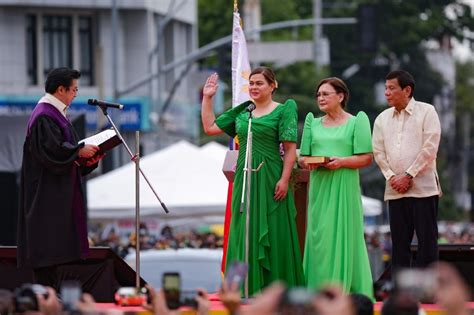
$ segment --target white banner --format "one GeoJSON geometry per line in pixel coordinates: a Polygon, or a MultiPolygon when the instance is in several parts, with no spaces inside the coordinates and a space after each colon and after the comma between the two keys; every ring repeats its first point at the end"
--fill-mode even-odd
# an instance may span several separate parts
{"type": "Polygon", "coordinates": [[[245,36],[241,26],[240,14],[234,11],[233,16],[232,48],[232,106],[234,107],[250,99],[248,91],[249,77],[251,71],[248,56],[248,54],[245,36]]]}

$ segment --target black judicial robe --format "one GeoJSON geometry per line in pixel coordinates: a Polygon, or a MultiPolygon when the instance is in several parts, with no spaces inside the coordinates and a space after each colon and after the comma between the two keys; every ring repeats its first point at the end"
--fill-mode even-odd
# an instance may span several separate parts
{"type": "Polygon", "coordinates": [[[86,258],[88,253],[86,211],[81,176],[87,174],[96,167],[85,167],[77,165],[78,151],[84,144],[78,144],[78,137],[69,121],[53,105],[46,103],[38,103],[32,113],[28,125],[27,135],[24,143],[21,176],[19,213],[18,214],[17,257],[18,267],[25,267],[38,268],[66,263],[86,258]]]}

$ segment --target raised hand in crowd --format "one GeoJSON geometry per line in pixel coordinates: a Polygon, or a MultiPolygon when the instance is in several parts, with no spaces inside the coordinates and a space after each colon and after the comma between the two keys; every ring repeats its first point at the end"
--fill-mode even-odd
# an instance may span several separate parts
{"type": "Polygon", "coordinates": [[[210,302],[209,300],[207,291],[203,289],[197,289],[198,293],[195,298],[195,299],[197,303],[197,315],[207,315],[209,314],[210,306],[210,302]]]}
{"type": "Polygon", "coordinates": [[[466,303],[468,302],[471,294],[470,290],[455,268],[447,263],[441,262],[437,262],[431,267],[436,275],[437,282],[435,288],[434,296],[436,303],[440,304],[445,310],[445,315],[468,315],[469,311],[466,303]]]}
{"type": "Polygon", "coordinates": [[[166,302],[165,293],[162,288],[157,291],[151,286],[149,285],[145,287],[147,288],[151,298],[151,304],[146,307],[144,308],[146,308],[153,312],[153,314],[160,315],[177,315],[180,313],[179,310],[170,310],[166,304],[166,302]]]}
{"type": "Polygon", "coordinates": [[[62,312],[63,307],[58,298],[56,292],[53,288],[49,287],[46,287],[47,293],[48,293],[46,297],[42,294],[38,294],[36,295],[37,297],[40,314],[49,315],[61,314],[62,312]]]}
{"type": "Polygon", "coordinates": [[[229,283],[224,279],[221,287],[219,291],[219,296],[220,300],[228,310],[230,314],[235,314],[239,310],[241,301],[241,294],[240,287],[238,282],[229,283]]]}
{"type": "Polygon", "coordinates": [[[251,315],[255,314],[264,315],[272,315],[277,313],[280,300],[285,288],[282,283],[276,282],[271,285],[264,290],[259,295],[255,296],[254,300],[246,307],[242,309],[239,313],[239,315],[251,315]]]}
{"type": "Polygon", "coordinates": [[[337,286],[328,286],[322,290],[319,294],[317,294],[313,300],[313,305],[316,310],[316,314],[323,315],[355,315],[354,305],[350,297],[344,293],[341,287],[337,286]]]}
{"type": "Polygon", "coordinates": [[[151,304],[146,306],[145,308],[151,311],[153,314],[158,315],[177,315],[180,313],[179,310],[170,310],[167,306],[165,297],[164,292],[161,288],[157,291],[151,286],[148,285],[146,286],[149,292],[151,299],[151,304]]]}
{"type": "Polygon", "coordinates": [[[81,299],[77,302],[77,306],[79,310],[82,314],[93,314],[98,313],[98,311],[95,300],[94,299],[91,295],[87,293],[83,293],[81,299]]]}

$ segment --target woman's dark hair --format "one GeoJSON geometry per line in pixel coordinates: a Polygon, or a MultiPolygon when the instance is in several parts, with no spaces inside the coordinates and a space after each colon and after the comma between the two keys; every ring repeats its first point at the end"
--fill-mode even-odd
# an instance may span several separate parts
{"type": "Polygon", "coordinates": [[[318,83],[316,90],[316,94],[317,94],[320,87],[324,84],[329,84],[334,88],[337,93],[341,93],[345,96],[341,102],[341,108],[345,108],[348,102],[349,98],[349,90],[347,86],[343,80],[339,78],[335,77],[330,77],[322,80],[318,83]]]}
{"type": "Polygon", "coordinates": [[[79,79],[81,75],[80,71],[64,67],[60,68],[56,68],[50,71],[47,76],[45,84],[45,89],[46,93],[54,94],[60,86],[67,88],[71,86],[73,79],[79,79]]]}
{"type": "Polygon", "coordinates": [[[403,89],[408,86],[412,87],[411,88],[411,92],[409,96],[412,97],[415,89],[415,81],[413,77],[409,72],[402,70],[394,70],[396,71],[391,71],[386,77],[385,79],[388,80],[397,79],[399,86],[403,89]]]}
{"type": "Polygon", "coordinates": [[[278,85],[275,74],[273,70],[267,67],[258,67],[251,71],[250,75],[249,76],[249,80],[253,75],[258,74],[262,74],[269,85],[273,83],[275,85],[275,89],[278,88],[278,85]]]}

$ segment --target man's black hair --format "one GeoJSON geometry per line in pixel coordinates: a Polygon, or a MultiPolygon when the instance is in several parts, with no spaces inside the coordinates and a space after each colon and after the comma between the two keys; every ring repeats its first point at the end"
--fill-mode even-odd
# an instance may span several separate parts
{"type": "Polygon", "coordinates": [[[60,86],[67,88],[71,86],[73,79],[79,79],[81,75],[78,70],[72,69],[65,67],[57,68],[50,71],[47,76],[45,84],[45,92],[47,93],[54,94],[60,86]]]}
{"type": "Polygon", "coordinates": [[[385,80],[397,79],[399,86],[403,89],[407,86],[411,86],[411,92],[410,97],[412,97],[415,89],[415,81],[413,77],[409,72],[402,70],[394,70],[396,71],[392,71],[386,76],[385,80]]]}

